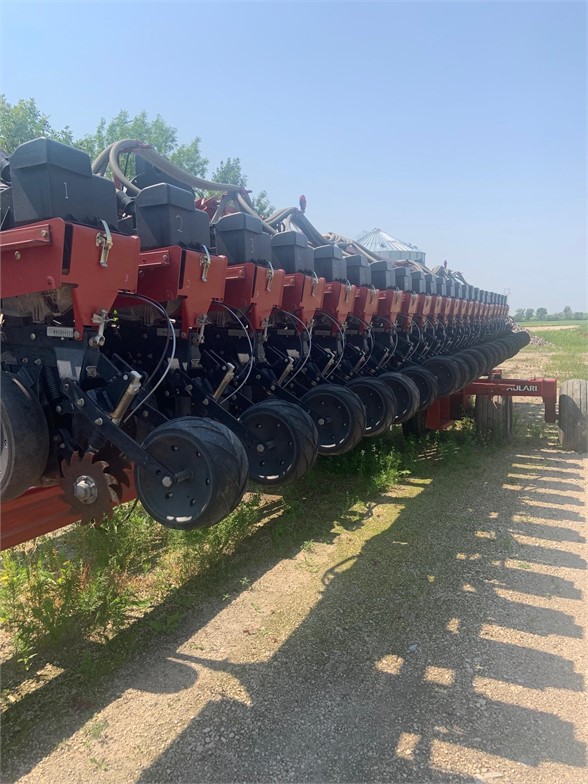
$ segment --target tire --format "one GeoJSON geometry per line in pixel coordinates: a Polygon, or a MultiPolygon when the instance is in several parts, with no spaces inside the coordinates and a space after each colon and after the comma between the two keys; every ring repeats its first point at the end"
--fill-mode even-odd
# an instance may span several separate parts
{"type": "Polygon", "coordinates": [[[432,358],[423,363],[423,367],[433,373],[437,380],[438,386],[438,397],[444,397],[454,393],[460,388],[462,377],[461,369],[458,364],[448,357],[432,358]]]}
{"type": "Polygon", "coordinates": [[[559,439],[561,446],[565,449],[581,452],[588,452],[588,380],[570,380],[563,383],[560,388],[559,401],[559,439]]]}
{"type": "Polygon", "coordinates": [[[13,374],[2,371],[0,375],[0,426],[1,430],[0,453],[0,496],[3,503],[14,499],[39,482],[47,463],[50,442],[48,424],[40,402],[13,374]]]}
{"type": "Polygon", "coordinates": [[[174,472],[194,468],[193,476],[186,482],[181,482],[166,490],[160,478],[136,464],[134,469],[135,483],[139,499],[148,513],[165,527],[182,530],[209,527],[221,521],[237,506],[243,495],[247,479],[247,455],[241,442],[226,426],[208,419],[193,417],[180,417],[157,427],[149,434],[143,443],[144,448],[174,472]]]}
{"type": "Polygon", "coordinates": [[[418,388],[414,381],[406,375],[398,372],[387,372],[378,377],[379,380],[387,384],[393,392],[397,403],[396,416],[394,420],[394,424],[400,424],[405,422],[411,418],[418,410],[420,403],[420,397],[418,388]]]}
{"type": "Polygon", "coordinates": [[[461,353],[451,358],[456,360],[463,366],[464,370],[465,382],[462,388],[473,382],[479,375],[479,370],[480,364],[478,359],[473,355],[462,351],[461,353]]]}
{"type": "Polygon", "coordinates": [[[302,407],[280,399],[270,399],[256,404],[245,410],[239,420],[247,429],[253,438],[262,437],[258,444],[251,442],[245,443],[249,464],[249,478],[258,484],[269,486],[280,486],[290,484],[304,475],[314,464],[318,453],[319,435],[312,419],[302,407]]]}
{"type": "Polygon", "coordinates": [[[351,390],[344,386],[332,384],[322,384],[311,389],[301,398],[300,402],[303,407],[311,416],[318,430],[319,440],[318,452],[322,455],[336,456],[344,454],[354,448],[363,438],[367,422],[365,407],[357,395],[351,390]]]}
{"type": "Polygon", "coordinates": [[[429,371],[423,367],[415,366],[409,366],[399,371],[404,375],[411,379],[417,387],[419,392],[420,400],[418,411],[422,411],[431,406],[438,396],[438,385],[436,377],[429,371]]]}
{"type": "Polygon", "coordinates": [[[396,415],[396,400],[392,391],[385,383],[375,378],[356,378],[347,383],[346,387],[354,392],[360,398],[366,410],[366,422],[365,437],[377,437],[391,428],[396,415]]]}
{"type": "Polygon", "coordinates": [[[412,438],[421,439],[427,434],[426,421],[426,410],[422,410],[417,412],[414,416],[405,422],[402,426],[404,435],[406,439],[412,438]]]}
{"type": "Polygon", "coordinates": [[[479,436],[493,440],[510,443],[512,439],[513,429],[513,406],[512,397],[502,396],[492,396],[477,395],[474,410],[474,419],[479,436]]]}

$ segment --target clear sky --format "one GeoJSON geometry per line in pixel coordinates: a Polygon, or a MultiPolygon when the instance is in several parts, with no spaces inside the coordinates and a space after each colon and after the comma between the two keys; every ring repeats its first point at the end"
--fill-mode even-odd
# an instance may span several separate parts
{"type": "Polygon", "coordinates": [[[56,128],[69,124],[77,136],[94,129],[101,115],[109,119],[121,109],[160,115],[177,129],[181,143],[199,135],[212,169],[225,156],[240,156],[252,190],[266,189],[276,207],[295,205],[303,192],[308,200],[307,216],[320,229],[352,236],[376,226],[425,250],[429,267],[446,260],[476,286],[501,292],[510,288],[510,307],[587,310],[586,228],[586,5],[582,2],[469,2],[173,3],[2,3],[1,89],[10,102],[33,96],[56,128]]]}

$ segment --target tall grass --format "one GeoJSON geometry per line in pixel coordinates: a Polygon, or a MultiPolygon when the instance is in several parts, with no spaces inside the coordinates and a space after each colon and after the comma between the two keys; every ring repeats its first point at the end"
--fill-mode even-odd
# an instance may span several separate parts
{"type": "Polygon", "coordinates": [[[556,330],[543,330],[537,335],[546,341],[548,345],[530,345],[525,349],[525,353],[539,353],[548,354],[548,361],[546,367],[546,375],[555,376],[561,381],[573,378],[588,378],[588,324],[584,324],[573,329],[556,330]]]}

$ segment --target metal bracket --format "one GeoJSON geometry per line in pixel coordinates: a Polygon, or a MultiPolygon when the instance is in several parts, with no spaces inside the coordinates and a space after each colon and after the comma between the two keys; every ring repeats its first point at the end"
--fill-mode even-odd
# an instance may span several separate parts
{"type": "Polygon", "coordinates": [[[98,331],[97,335],[90,338],[89,343],[90,347],[102,347],[105,342],[104,332],[105,326],[113,319],[109,319],[107,311],[104,309],[97,313],[92,314],[92,323],[98,325],[98,331]]]}
{"type": "Polygon", "coordinates": [[[203,244],[203,250],[200,261],[202,271],[201,275],[201,279],[203,282],[207,282],[207,277],[211,264],[211,258],[210,253],[207,247],[203,244]]]}
{"type": "Polygon", "coordinates": [[[350,297],[351,291],[351,284],[349,280],[345,280],[345,290],[346,288],[345,302],[348,302],[350,297]]]}
{"type": "Polygon", "coordinates": [[[312,271],[312,275],[313,281],[311,285],[311,296],[315,297],[316,293],[316,290],[318,286],[319,282],[319,279],[315,271],[312,271]]]}
{"type": "Polygon", "coordinates": [[[272,283],[274,278],[275,272],[273,266],[270,261],[267,261],[268,267],[266,274],[266,290],[271,293],[272,287],[272,283]]]}
{"type": "Polygon", "coordinates": [[[98,232],[96,236],[96,246],[101,248],[101,253],[99,262],[102,267],[107,268],[108,266],[108,259],[109,253],[113,245],[113,241],[111,233],[107,223],[103,220],[100,220],[104,228],[104,232],[98,232]]]}

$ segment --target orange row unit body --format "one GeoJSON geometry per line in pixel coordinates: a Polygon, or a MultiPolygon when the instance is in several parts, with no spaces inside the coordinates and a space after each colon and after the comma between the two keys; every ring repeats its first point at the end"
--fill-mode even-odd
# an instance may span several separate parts
{"type": "Polygon", "coordinates": [[[184,334],[202,324],[214,301],[222,301],[224,297],[227,268],[227,259],[223,256],[217,256],[184,249],[177,246],[142,252],[139,259],[138,292],[157,301],[173,302],[178,300],[181,311],[181,329],[184,334]]]}
{"type": "Polygon", "coordinates": [[[284,281],[282,306],[285,311],[294,315],[303,322],[304,326],[309,326],[315,318],[316,311],[322,309],[326,282],[325,278],[307,275],[299,272],[285,275],[284,281]]]}
{"type": "Polygon", "coordinates": [[[263,330],[267,325],[273,310],[282,306],[285,272],[282,270],[263,267],[250,262],[232,265],[227,267],[224,299],[225,303],[246,315],[253,330],[258,331],[263,330]]]}
{"type": "Polygon", "coordinates": [[[47,221],[8,230],[2,233],[0,250],[2,259],[3,299],[34,292],[53,291],[63,287],[71,288],[75,333],[76,339],[82,339],[84,327],[96,327],[97,319],[112,308],[120,290],[136,292],[140,242],[137,237],[119,235],[85,226],[67,223],[58,217],[47,221]]]}
{"type": "Polygon", "coordinates": [[[353,313],[359,320],[359,334],[363,333],[368,325],[371,323],[373,317],[378,313],[380,291],[374,287],[360,286],[356,290],[354,304],[353,313]]]}

